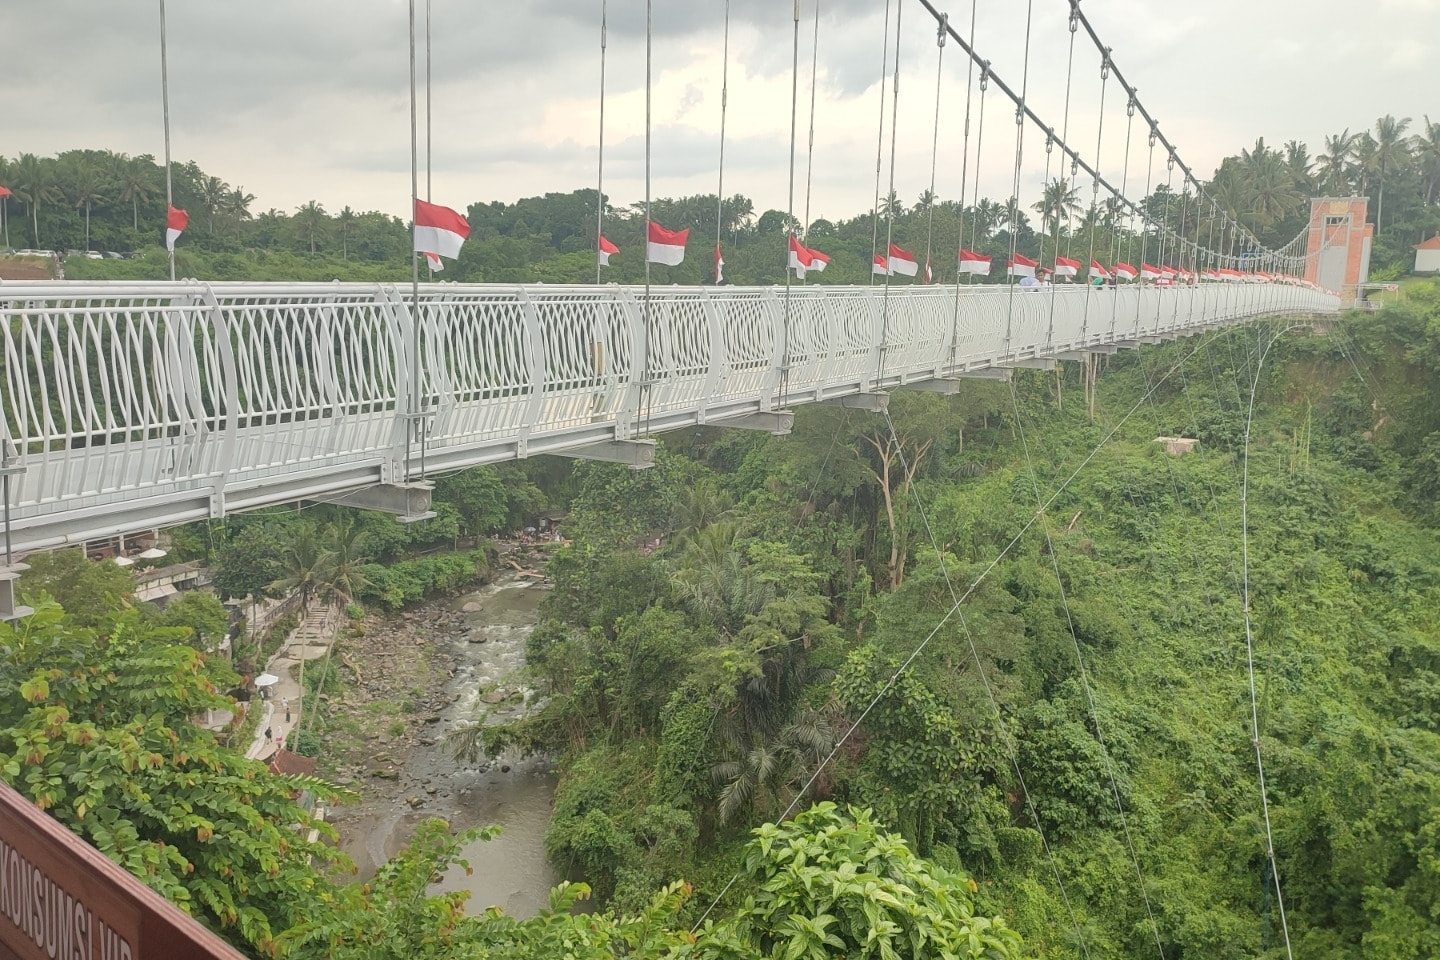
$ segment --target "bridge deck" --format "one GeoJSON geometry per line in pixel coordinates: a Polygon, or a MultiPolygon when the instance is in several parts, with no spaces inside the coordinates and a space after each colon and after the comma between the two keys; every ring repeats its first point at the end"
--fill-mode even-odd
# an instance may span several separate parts
{"type": "Polygon", "coordinates": [[[616,286],[423,285],[413,313],[406,288],[371,284],[215,284],[181,283],[5,283],[0,289],[3,380],[0,384],[0,437],[13,449],[12,518],[17,549],[39,548],[414,478],[419,457],[407,442],[415,395],[423,417],[426,468],[437,471],[636,438],[688,425],[707,424],[1072,352],[1189,333],[1269,315],[1335,313],[1337,298],[1308,288],[1267,284],[1213,284],[1177,288],[1065,286],[1023,290],[1003,286],[797,287],[653,287],[647,313],[642,289],[616,286]]]}

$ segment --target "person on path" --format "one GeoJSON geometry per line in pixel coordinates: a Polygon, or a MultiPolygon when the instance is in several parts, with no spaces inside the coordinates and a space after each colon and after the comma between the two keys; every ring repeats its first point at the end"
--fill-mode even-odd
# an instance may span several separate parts
{"type": "Polygon", "coordinates": [[[282,704],[284,709],[285,721],[287,724],[291,722],[291,715],[289,699],[287,697],[282,699],[282,704]]]}
{"type": "Polygon", "coordinates": [[[273,731],[271,727],[267,726],[264,732],[265,740],[268,743],[272,741],[273,737],[273,731]]]}

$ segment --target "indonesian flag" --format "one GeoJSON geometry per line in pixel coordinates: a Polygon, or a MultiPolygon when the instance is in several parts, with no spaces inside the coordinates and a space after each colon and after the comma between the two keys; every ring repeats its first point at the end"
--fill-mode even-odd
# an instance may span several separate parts
{"type": "Polygon", "coordinates": [[[823,272],[828,265],[831,259],[829,256],[814,248],[806,248],[806,251],[812,259],[812,263],[809,269],[819,272],[823,272]]]}
{"type": "Polygon", "coordinates": [[[1077,276],[1080,265],[1079,261],[1063,257],[1057,256],[1054,259],[1054,272],[1056,276],[1071,277],[1077,276]]]}
{"type": "Polygon", "coordinates": [[[807,270],[813,266],[814,260],[810,250],[799,242],[797,237],[792,233],[789,237],[789,249],[787,259],[787,267],[794,270],[797,277],[802,278],[806,275],[807,270]]]}
{"type": "Polygon", "coordinates": [[[963,248],[959,252],[959,273],[988,276],[991,270],[992,258],[963,248]]]}
{"type": "Polygon", "coordinates": [[[928,250],[924,269],[925,271],[925,283],[929,284],[934,282],[933,279],[933,272],[931,267],[929,251],[928,250]]]}
{"type": "Polygon", "coordinates": [[[1007,275],[1013,277],[1035,277],[1037,262],[1028,258],[1021,254],[1016,253],[1009,261],[1007,275]]]}
{"type": "Polygon", "coordinates": [[[720,244],[717,242],[714,253],[714,281],[717,285],[723,282],[723,274],[724,262],[720,244]]]}
{"type": "Polygon", "coordinates": [[[1098,278],[1103,279],[1111,279],[1111,274],[1096,260],[1092,259],[1088,272],[1088,277],[1092,279],[1098,278]]]}
{"type": "Polygon", "coordinates": [[[892,243],[889,247],[889,266],[892,273],[912,277],[917,275],[919,267],[914,254],[892,243]]]}
{"type": "Polygon", "coordinates": [[[1257,271],[1255,275],[1262,281],[1268,282],[1272,279],[1271,275],[1262,271],[1257,271]]]}
{"type": "Polygon", "coordinates": [[[1180,281],[1187,284],[1192,282],[1195,278],[1194,274],[1183,268],[1177,270],[1177,276],[1180,281]]]}
{"type": "Polygon", "coordinates": [[[1114,267],[1114,273],[1117,278],[1129,281],[1135,280],[1137,276],[1137,271],[1134,266],[1124,262],[1117,262],[1114,267]]]}
{"type": "Polygon", "coordinates": [[[1159,268],[1149,264],[1142,262],[1140,269],[1140,278],[1143,280],[1154,280],[1159,278],[1160,274],[1159,268]]]}
{"type": "Polygon", "coordinates": [[[1237,282],[1243,280],[1244,276],[1240,271],[1230,268],[1221,268],[1217,273],[1228,282],[1237,282]]]}
{"type": "Polygon", "coordinates": [[[676,266],[683,262],[689,229],[670,231],[652,221],[648,222],[647,261],[672,266],[676,266]]]}
{"type": "Polygon", "coordinates": [[[425,255],[432,272],[441,272],[444,268],[443,260],[436,254],[427,251],[425,255]]]}
{"type": "Polygon", "coordinates": [[[186,228],[188,224],[188,214],[185,210],[169,206],[167,217],[166,244],[168,251],[173,253],[176,240],[186,228]]]}
{"type": "Polygon", "coordinates": [[[7,197],[12,195],[12,191],[7,188],[3,186],[0,186],[0,198],[7,197]]]}
{"type": "Polygon", "coordinates": [[[1213,281],[1221,279],[1219,271],[1214,269],[1209,269],[1202,271],[1201,276],[1202,280],[1208,280],[1213,281]]]}
{"type": "Polygon", "coordinates": [[[609,259],[611,255],[619,253],[619,248],[601,234],[598,243],[598,262],[600,266],[609,266],[609,259]]]}
{"type": "Polygon", "coordinates": [[[1177,275],[1177,271],[1171,267],[1162,265],[1159,269],[1160,278],[1169,281],[1173,281],[1177,275]]]}
{"type": "Polygon", "coordinates": [[[878,254],[873,256],[872,269],[872,275],[891,275],[893,272],[889,262],[885,256],[878,254]]]}
{"type": "Polygon", "coordinates": [[[458,212],[443,206],[415,198],[414,252],[431,253],[452,259],[458,258],[463,243],[470,231],[470,225],[458,212]]]}

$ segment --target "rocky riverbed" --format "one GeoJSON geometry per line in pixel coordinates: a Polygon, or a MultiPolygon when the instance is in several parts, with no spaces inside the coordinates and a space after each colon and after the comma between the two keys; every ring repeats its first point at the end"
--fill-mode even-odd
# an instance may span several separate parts
{"type": "Polygon", "coordinates": [[[440,884],[445,889],[470,889],[472,911],[496,903],[515,916],[530,916],[546,903],[549,889],[558,879],[545,858],[543,839],[549,819],[555,781],[544,759],[497,758],[473,764],[455,760],[446,735],[486,711],[503,718],[523,709],[524,691],[519,673],[524,662],[525,642],[537,618],[545,583],[510,568],[509,561],[528,571],[542,566],[543,557],[522,548],[501,557],[509,572],[476,591],[427,603],[398,615],[366,617],[362,634],[341,640],[331,665],[345,681],[329,702],[331,720],[319,772],[361,794],[360,801],[334,809],[332,816],[345,850],[365,878],[403,847],[424,817],[442,817],[458,830],[486,823],[503,827],[499,839],[474,844],[465,854],[474,872],[452,870],[440,884]]]}

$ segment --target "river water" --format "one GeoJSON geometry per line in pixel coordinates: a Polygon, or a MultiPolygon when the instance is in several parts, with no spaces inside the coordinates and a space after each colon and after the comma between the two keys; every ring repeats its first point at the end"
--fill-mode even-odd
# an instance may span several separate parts
{"type": "Polygon", "coordinates": [[[497,758],[475,765],[454,760],[445,735],[489,709],[493,720],[512,718],[519,714],[524,692],[519,673],[524,664],[526,640],[536,623],[545,588],[517,575],[504,575],[492,584],[450,601],[459,620],[432,641],[444,644],[456,666],[444,694],[454,702],[440,714],[433,736],[413,748],[399,766],[406,781],[422,787],[427,796],[422,811],[397,801],[367,801],[342,815],[342,848],[354,860],[363,879],[400,850],[424,817],[443,816],[457,830],[479,825],[497,825],[503,829],[497,839],[472,843],[461,852],[472,872],[454,866],[441,878],[436,891],[467,890],[472,894],[466,911],[473,914],[491,905],[502,906],[509,915],[522,918],[533,916],[548,903],[549,889],[561,880],[546,858],[544,836],[550,817],[556,779],[544,758],[497,758]]]}

